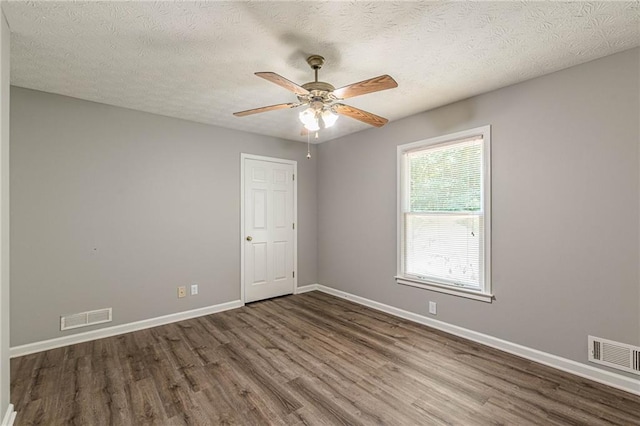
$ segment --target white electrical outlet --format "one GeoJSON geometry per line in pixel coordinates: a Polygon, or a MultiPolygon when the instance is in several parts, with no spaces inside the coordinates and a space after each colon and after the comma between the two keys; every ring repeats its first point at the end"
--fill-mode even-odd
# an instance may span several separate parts
{"type": "Polygon", "coordinates": [[[432,301],[429,301],[429,313],[433,315],[437,315],[437,303],[432,301]]]}
{"type": "Polygon", "coordinates": [[[191,295],[197,295],[198,293],[198,285],[196,284],[192,284],[191,287],[191,295]]]}
{"type": "Polygon", "coordinates": [[[178,289],[178,298],[184,298],[186,295],[186,286],[179,286],[178,289]]]}

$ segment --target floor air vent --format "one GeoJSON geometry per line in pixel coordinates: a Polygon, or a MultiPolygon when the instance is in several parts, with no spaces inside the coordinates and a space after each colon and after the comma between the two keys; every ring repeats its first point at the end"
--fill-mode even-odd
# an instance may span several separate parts
{"type": "Polygon", "coordinates": [[[630,345],[600,338],[589,336],[588,339],[589,350],[588,348],[589,357],[589,361],[607,366],[613,368],[629,372],[640,375],[640,347],[630,345]]]}
{"type": "Polygon", "coordinates": [[[68,315],[60,317],[60,327],[61,331],[82,327],[108,322],[112,321],[112,307],[103,309],[68,315]]]}

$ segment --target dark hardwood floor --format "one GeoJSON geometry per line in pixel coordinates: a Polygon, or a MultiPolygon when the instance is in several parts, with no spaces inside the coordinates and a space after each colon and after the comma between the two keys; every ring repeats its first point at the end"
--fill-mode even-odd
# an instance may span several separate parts
{"type": "Polygon", "coordinates": [[[516,425],[601,424],[640,425],[640,397],[586,380],[319,292],[315,292],[255,303],[239,309],[87,343],[78,344],[11,360],[11,398],[18,412],[16,425],[130,425],[315,424],[470,425],[503,424],[516,425]]]}

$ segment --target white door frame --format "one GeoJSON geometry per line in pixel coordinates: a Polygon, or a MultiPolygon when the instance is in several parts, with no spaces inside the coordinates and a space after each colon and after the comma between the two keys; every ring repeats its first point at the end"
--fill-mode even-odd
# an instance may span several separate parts
{"type": "Polygon", "coordinates": [[[244,275],[245,267],[245,249],[244,251],[245,230],[245,159],[258,160],[293,165],[293,220],[295,224],[293,235],[293,264],[294,272],[292,293],[296,294],[298,288],[297,239],[298,224],[297,217],[297,161],[278,158],[241,153],[240,158],[240,179],[240,234],[239,241],[241,242],[240,247],[240,280],[241,300],[244,305],[245,301],[245,279],[244,275]]]}

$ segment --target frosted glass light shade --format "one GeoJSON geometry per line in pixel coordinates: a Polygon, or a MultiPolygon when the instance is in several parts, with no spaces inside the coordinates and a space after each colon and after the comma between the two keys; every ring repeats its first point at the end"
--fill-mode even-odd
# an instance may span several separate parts
{"type": "Polygon", "coordinates": [[[315,110],[311,108],[307,108],[299,114],[299,118],[300,120],[305,126],[310,125],[314,122],[317,127],[317,121],[315,115],[315,110]]]}
{"type": "Polygon", "coordinates": [[[322,119],[324,123],[324,128],[328,128],[334,125],[337,120],[339,116],[329,109],[327,109],[323,111],[322,115],[322,119]]]}

